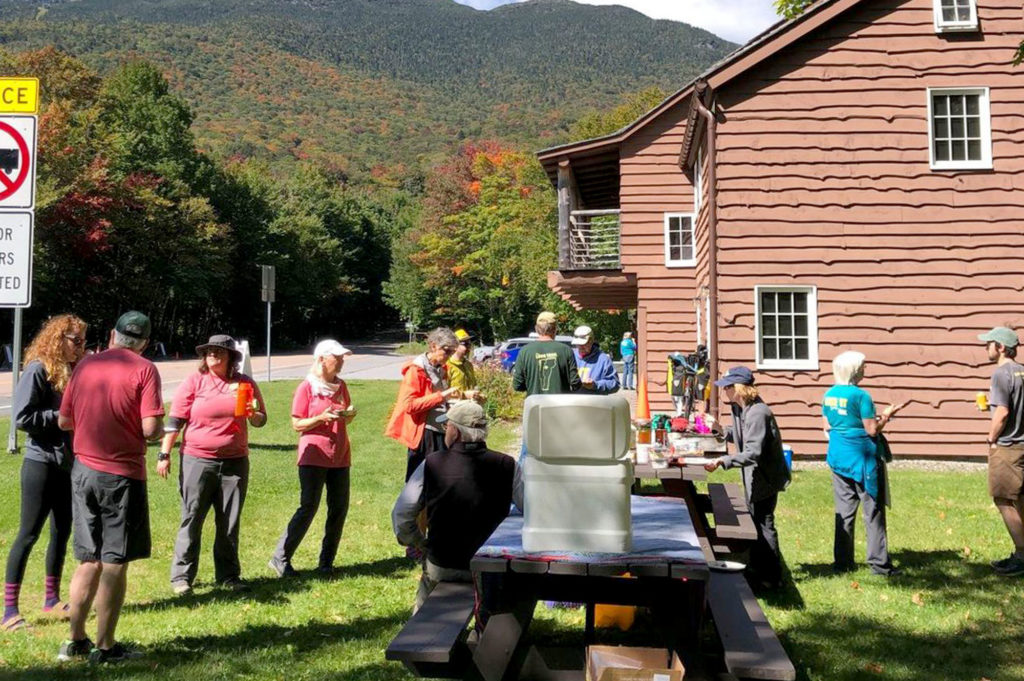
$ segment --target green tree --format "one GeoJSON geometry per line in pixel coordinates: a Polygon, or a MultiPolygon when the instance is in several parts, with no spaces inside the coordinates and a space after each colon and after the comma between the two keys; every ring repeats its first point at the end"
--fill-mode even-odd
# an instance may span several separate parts
{"type": "Polygon", "coordinates": [[[666,99],[667,93],[659,87],[654,86],[641,91],[627,95],[623,103],[608,111],[595,111],[582,116],[570,129],[570,137],[574,140],[590,139],[612,133],[628,125],[666,99]]]}

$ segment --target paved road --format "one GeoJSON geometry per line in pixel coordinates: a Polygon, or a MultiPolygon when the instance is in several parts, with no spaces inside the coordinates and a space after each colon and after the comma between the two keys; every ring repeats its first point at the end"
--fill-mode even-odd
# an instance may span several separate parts
{"type": "MultiPolygon", "coordinates": [[[[341,375],[345,379],[397,380],[401,378],[401,367],[408,358],[394,354],[395,344],[348,344],[354,354],[348,357],[341,375]]],[[[271,356],[271,380],[284,380],[301,378],[306,375],[312,363],[312,354],[283,354],[271,356]]],[[[175,391],[187,375],[194,371],[197,365],[195,357],[185,360],[161,361],[156,364],[161,376],[164,400],[170,401],[175,391]]],[[[0,373],[0,415],[10,416],[12,388],[12,373],[0,373]]],[[[267,364],[265,355],[252,357],[252,374],[259,383],[267,381],[267,364]]]]}

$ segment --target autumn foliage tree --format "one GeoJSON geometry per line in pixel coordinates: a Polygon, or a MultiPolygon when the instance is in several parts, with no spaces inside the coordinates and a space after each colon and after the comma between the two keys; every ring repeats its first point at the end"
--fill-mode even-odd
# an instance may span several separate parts
{"type": "Polygon", "coordinates": [[[409,318],[426,323],[443,322],[464,324],[489,336],[502,338],[522,331],[531,312],[539,306],[546,293],[546,271],[555,266],[556,222],[554,194],[542,169],[532,155],[490,143],[467,144],[456,157],[441,165],[428,178],[420,225],[398,242],[387,297],[409,318]]]}
{"type": "Polygon", "coordinates": [[[48,48],[19,54],[0,52],[0,66],[6,74],[39,76],[42,95],[38,142],[39,155],[33,301],[26,323],[30,330],[48,315],[67,310],[83,316],[97,332],[96,342],[124,309],[137,307],[153,318],[156,338],[170,349],[189,349],[214,331],[263,338],[263,307],[260,301],[257,263],[278,265],[277,346],[308,343],[319,334],[362,333],[389,315],[382,301],[380,287],[388,268],[394,213],[379,201],[348,189],[337,176],[306,163],[277,176],[265,163],[218,164],[198,150],[191,131],[192,112],[154,65],[131,61],[104,79],[67,54],[48,48]]]}

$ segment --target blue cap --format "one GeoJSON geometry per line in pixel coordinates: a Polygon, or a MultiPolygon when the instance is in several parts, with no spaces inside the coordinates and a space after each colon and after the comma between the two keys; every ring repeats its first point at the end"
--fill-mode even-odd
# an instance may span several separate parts
{"type": "Polygon", "coordinates": [[[715,385],[719,387],[724,387],[737,384],[748,385],[753,385],[755,381],[753,373],[748,368],[741,366],[730,368],[721,379],[715,381],[715,385]]]}

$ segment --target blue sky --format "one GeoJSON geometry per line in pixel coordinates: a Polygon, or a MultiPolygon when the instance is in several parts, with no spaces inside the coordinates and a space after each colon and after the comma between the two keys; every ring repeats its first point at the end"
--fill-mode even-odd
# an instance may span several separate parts
{"type": "MultiPolygon", "coordinates": [[[[742,44],[778,20],[770,0],[575,0],[590,5],[624,5],[657,19],[672,19],[705,29],[719,36],[742,44]]],[[[462,4],[485,10],[523,0],[454,0],[462,4]]]]}

